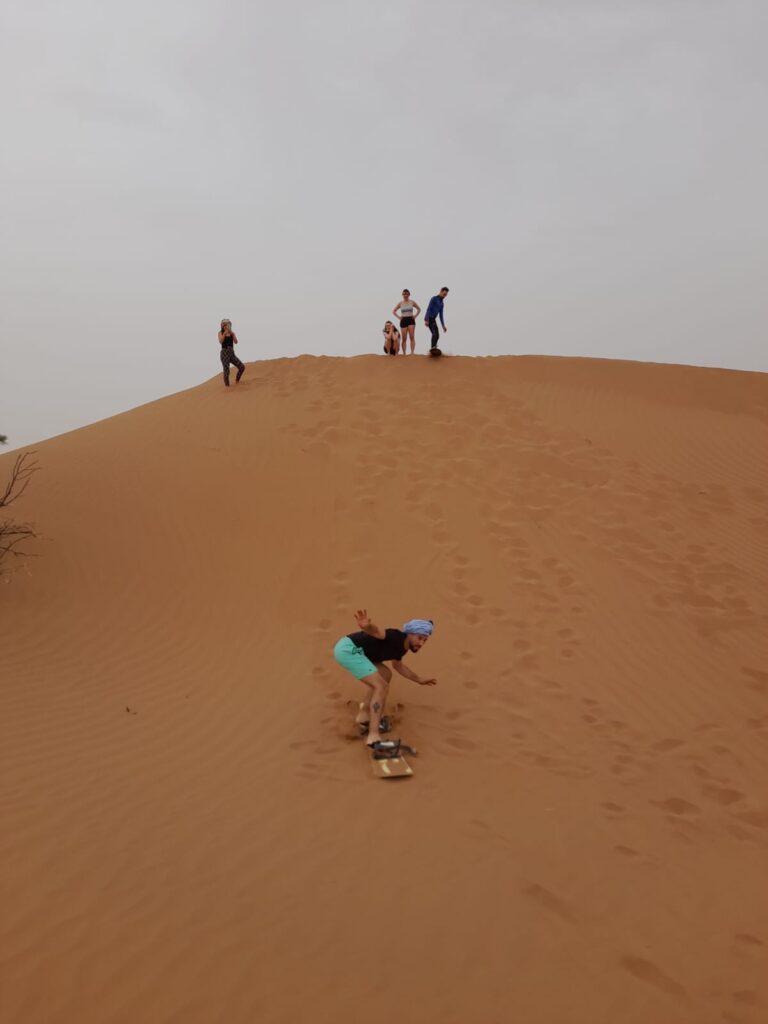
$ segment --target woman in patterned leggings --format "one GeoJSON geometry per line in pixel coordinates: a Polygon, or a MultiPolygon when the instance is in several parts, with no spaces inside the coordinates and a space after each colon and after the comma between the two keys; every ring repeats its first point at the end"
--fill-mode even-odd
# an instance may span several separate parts
{"type": "Polygon", "coordinates": [[[234,353],[234,345],[238,343],[237,335],[233,332],[230,319],[221,320],[221,327],[218,338],[221,347],[220,356],[223,369],[224,386],[229,386],[229,366],[233,365],[237,367],[236,382],[240,380],[246,367],[234,353]]]}

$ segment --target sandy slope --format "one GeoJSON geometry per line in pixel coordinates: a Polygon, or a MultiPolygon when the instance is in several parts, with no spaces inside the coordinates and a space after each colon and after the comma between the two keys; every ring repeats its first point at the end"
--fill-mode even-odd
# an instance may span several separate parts
{"type": "Polygon", "coordinates": [[[575,1024],[753,1022],[768,1020],[768,572],[768,377],[715,370],[547,358],[391,360],[306,358],[252,364],[242,384],[226,393],[218,380],[38,446],[42,469],[17,513],[38,523],[40,556],[0,588],[2,775],[0,1018],[5,1022],[76,1024],[367,1022],[575,1024]],[[411,664],[440,678],[432,691],[397,680],[401,734],[422,750],[413,780],[376,782],[350,726],[355,683],[336,668],[329,651],[361,604],[384,626],[418,615],[436,619],[437,634],[411,664]]]}

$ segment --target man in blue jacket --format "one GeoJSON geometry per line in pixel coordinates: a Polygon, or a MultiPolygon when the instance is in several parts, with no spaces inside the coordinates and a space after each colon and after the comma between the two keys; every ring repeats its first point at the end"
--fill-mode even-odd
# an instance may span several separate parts
{"type": "Polygon", "coordinates": [[[443,314],[444,306],[444,301],[448,294],[449,289],[443,286],[438,295],[431,297],[425,316],[425,321],[431,333],[431,348],[434,349],[438,347],[440,333],[437,324],[438,315],[441,322],[444,332],[447,332],[443,314]]]}

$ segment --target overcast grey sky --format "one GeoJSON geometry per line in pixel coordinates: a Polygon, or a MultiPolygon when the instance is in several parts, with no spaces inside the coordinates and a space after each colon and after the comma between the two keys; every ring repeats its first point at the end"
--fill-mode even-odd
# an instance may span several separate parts
{"type": "Polygon", "coordinates": [[[216,332],[221,316],[231,317],[246,361],[308,353],[349,354],[380,350],[380,328],[406,285],[423,306],[442,284],[449,284],[447,349],[464,354],[546,353],[643,359],[767,370],[766,321],[768,6],[763,0],[283,0],[279,2],[232,0],[4,0],[2,7],[2,208],[0,429],[14,446],[29,443],[201,382],[219,371],[216,332]]]}

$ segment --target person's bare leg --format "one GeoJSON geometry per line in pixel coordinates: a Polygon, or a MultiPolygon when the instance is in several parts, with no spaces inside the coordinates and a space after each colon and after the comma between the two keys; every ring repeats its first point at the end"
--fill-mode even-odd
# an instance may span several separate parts
{"type": "Polygon", "coordinates": [[[387,683],[387,688],[383,697],[380,715],[383,719],[385,712],[386,704],[389,694],[389,686],[392,676],[391,670],[383,663],[375,663],[379,673],[387,683]]]}
{"type": "MultiPolygon", "coordinates": [[[[360,703],[358,714],[355,719],[356,724],[361,725],[369,725],[371,718],[371,703],[374,691],[372,685],[364,679],[360,681],[366,686],[366,695],[363,702],[360,703]]],[[[376,663],[378,672],[387,684],[387,689],[384,695],[381,703],[380,718],[384,716],[388,694],[388,685],[391,680],[391,670],[383,663],[376,663]]],[[[371,679],[370,675],[367,679],[371,679]]]]}
{"type": "Polygon", "coordinates": [[[411,354],[415,354],[415,326],[410,326],[408,329],[410,338],[411,348],[411,354]]]}
{"type": "Polygon", "coordinates": [[[377,672],[366,677],[363,681],[372,687],[370,706],[370,719],[367,740],[368,745],[381,741],[380,728],[380,723],[382,715],[382,710],[386,702],[388,684],[385,678],[377,672]]]}
{"type": "Polygon", "coordinates": [[[366,694],[364,700],[359,705],[359,709],[355,719],[355,724],[368,726],[370,721],[370,705],[373,692],[373,686],[364,680],[360,680],[366,688],[366,694]]]}

